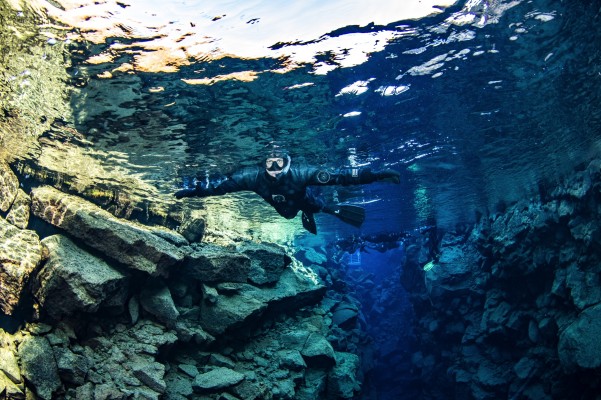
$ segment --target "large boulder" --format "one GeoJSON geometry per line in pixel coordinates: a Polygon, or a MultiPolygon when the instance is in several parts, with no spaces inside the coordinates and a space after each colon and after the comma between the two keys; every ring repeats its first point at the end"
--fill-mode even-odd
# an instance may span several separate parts
{"type": "Polygon", "coordinates": [[[150,282],[142,289],[140,296],[140,303],[143,309],[155,316],[161,321],[172,327],[179,316],[179,313],[175,305],[169,289],[162,281],[153,281],[155,282],[150,282]]]}
{"type": "Polygon", "coordinates": [[[566,268],[565,277],[565,284],[575,305],[580,311],[590,306],[601,302],[601,280],[600,273],[601,267],[596,266],[587,269],[582,267],[578,262],[573,262],[566,268]]]}
{"type": "Polygon", "coordinates": [[[11,208],[7,216],[7,221],[21,229],[26,229],[28,225],[29,221],[30,213],[30,205],[31,201],[30,196],[26,194],[23,190],[19,189],[16,196],[11,208]]]}
{"type": "Polygon", "coordinates": [[[335,354],[332,346],[324,336],[316,332],[312,332],[308,337],[303,347],[300,352],[309,367],[329,367],[335,365],[335,354]]]}
{"type": "Polygon", "coordinates": [[[236,385],[246,378],[242,373],[237,372],[231,369],[224,367],[220,367],[205,373],[197,375],[192,385],[195,392],[212,392],[227,388],[236,385]]]}
{"type": "Polygon", "coordinates": [[[350,399],[354,398],[355,394],[359,392],[360,388],[360,384],[357,377],[360,367],[360,360],[358,356],[354,354],[342,352],[336,352],[335,357],[336,361],[336,365],[333,367],[328,376],[328,394],[330,398],[343,399],[350,399]]]}
{"type": "Polygon", "coordinates": [[[217,286],[218,295],[214,302],[202,302],[200,316],[201,327],[213,335],[218,335],[257,319],[268,309],[289,310],[318,302],[325,292],[325,287],[317,282],[313,277],[305,275],[302,271],[288,268],[281,275],[279,280],[274,286],[260,287],[241,283],[217,286]]]}
{"type": "Polygon", "coordinates": [[[54,235],[44,239],[42,243],[48,256],[47,261],[34,280],[34,294],[40,304],[48,314],[56,318],[65,315],[70,315],[78,311],[94,313],[103,306],[123,306],[127,295],[128,277],[102,260],[84,251],[64,235],[54,235]]]}
{"type": "Polygon", "coordinates": [[[200,242],[201,241],[205,231],[205,223],[204,219],[191,216],[188,216],[182,223],[178,230],[190,243],[200,242]]]}
{"type": "Polygon", "coordinates": [[[48,341],[45,337],[35,336],[25,336],[18,349],[19,357],[21,361],[22,372],[26,379],[33,386],[38,397],[49,400],[53,398],[53,393],[62,387],[58,372],[57,366],[52,349],[48,341]]]}
{"type": "Polygon", "coordinates": [[[11,315],[19,303],[21,295],[28,282],[30,275],[36,268],[41,260],[42,248],[39,237],[35,232],[28,230],[21,230],[0,218],[0,309],[6,314],[11,315]]]}
{"type": "Polygon", "coordinates": [[[9,380],[16,384],[21,383],[22,379],[17,359],[15,355],[10,347],[0,347],[0,369],[9,380]]]}
{"type": "MultiPolygon", "coordinates": [[[[108,212],[91,203],[76,196],[66,194],[48,186],[36,188],[32,192],[32,212],[40,218],[66,231],[71,235],[79,239],[88,246],[97,250],[108,257],[133,269],[142,271],[154,276],[159,275],[167,275],[168,268],[183,260],[183,252],[170,240],[164,239],[164,232],[159,234],[144,226],[133,222],[117,218],[108,212]]],[[[178,236],[183,243],[187,241],[178,234],[172,231],[171,236],[178,236]]]]}
{"type": "Polygon", "coordinates": [[[426,286],[431,296],[454,295],[458,292],[462,292],[468,290],[473,287],[477,287],[476,279],[477,275],[473,269],[475,253],[471,249],[460,247],[443,247],[438,262],[431,264],[431,267],[427,268],[425,274],[426,286]]]}
{"type": "Polygon", "coordinates": [[[5,212],[10,208],[17,195],[17,192],[19,188],[19,184],[18,179],[11,169],[5,162],[0,160],[0,211],[5,212]]]}
{"type": "Polygon", "coordinates": [[[149,388],[155,392],[160,393],[164,393],[166,389],[166,384],[164,380],[165,368],[163,364],[155,361],[145,360],[140,358],[136,360],[128,362],[127,366],[131,369],[133,375],[149,388]]]}
{"type": "Polygon", "coordinates": [[[249,257],[232,250],[219,246],[211,244],[195,244],[191,246],[192,251],[186,255],[187,261],[185,267],[185,273],[193,279],[203,282],[247,282],[251,265],[251,261],[249,257]]]}
{"type": "Polygon", "coordinates": [[[601,336],[601,304],[598,304],[583,311],[576,320],[569,325],[565,329],[560,335],[558,347],[558,353],[560,361],[565,370],[569,372],[573,372],[579,368],[590,369],[600,368],[601,364],[601,342],[599,339],[601,336]]]}
{"type": "Polygon", "coordinates": [[[358,316],[359,311],[356,305],[352,304],[348,302],[343,302],[338,304],[332,312],[332,322],[336,325],[341,327],[341,328],[349,330],[355,327],[358,316]]]}
{"type": "Polygon", "coordinates": [[[249,279],[252,283],[259,285],[276,282],[284,270],[292,261],[290,257],[286,253],[282,247],[274,244],[247,242],[237,248],[239,251],[248,256],[251,260],[251,265],[249,279]]]}

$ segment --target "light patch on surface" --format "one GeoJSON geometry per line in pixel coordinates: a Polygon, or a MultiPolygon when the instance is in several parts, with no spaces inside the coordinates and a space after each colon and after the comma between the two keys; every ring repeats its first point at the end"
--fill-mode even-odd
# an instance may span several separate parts
{"type": "Polygon", "coordinates": [[[368,91],[368,84],[376,78],[371,78],[363,81],[358,81],[341,89],[336,96],[341,96],[346,94],[351,95],[360,95],[368,91]]]}
{"type": "MultiPolygon", "coordinates": [[[[270,58],[287,60],[290,68],[305,63],[315,63],[316,55],[333,52],[338,67],[354,66],[366,61],[371,53],[382,50],[387,42],[402,34],[397,30],[346,34],[330,38],[327,34],[345,26],[366,26],[370,24],[385,26],[397,21],[418,19],[443,12],[445,8],[455,4],[456,0],[407,0],[400,2],[377,0],[360,0],[349,2],[343,0],[294,2],[283,7],[277,2],[265,0],[220,2],[216,1],[196,1],[134,0],[124,3],[113,0],[99,2],[92,0],[59,0],[55,1],[32,0],[32,7],[60,23],[73,28],[73,40],[80,36],[85,40],[99,45],[113,39],[112,51],[134,54],[137,70],[153,72],[173,72],[195,60],[208,61],[229,57],[248,59],[270,58]],[[118,44],[119,38],[127,39],[118,44]]],[[[325,73],[331,69],[331,65],[319,65],[315,73],[325,73]]]]}
{"type": "Polygon", "coordinates": [[[377,90],[376,88],[375,92],[379,93],[383,96],[390,96],[402,94],[410,89],[410,85],[400,85],[398,86],[380,86],[377,90]]]}
{"type": "Polygon", "coordinates": [[[355,117],[361,115],[361,112],[357,111],[354,111],[341,115],[346,118],[349,117],[355,117]]]}
{"type": "Polygon", "coordinates": [[[209,78],[191,79],[182,79],[182,81],[188,84],[193,85],[212,85],[220,81],[233,80],[248,82],[254,81],[258,77],[258,73],[251,71],[243,71],[245,72],[240,72],[223,75],[218,75],[214,77],[209,78]]]}
{"type": "Polygon", "coordinates": [[[458,52],[452,51],[437,56],[433,58],[421,65],[415,66],[406,71],[407,72],[396,77],[397,80],[402,78],[406,73],[413,76],[430,75],[430,74],[435,75],[432,77],[439,77],[442,73],[442,71],[437,71],[445,65],[445,63],[456,59],[460,59],[464,60],[465,58],[471,51],[470,49],[463,49],[458,52]]]}
{"type": "Polygon", "coordinates": [[[305,87],[312,86],[315,84],[312,82],[304,82],[306,83],[292,85],[284,88],[286,90],[290,90],[299,89],[305,87]]]}
{"type": "Polygon", "coordinates": [[[460,11],[453,13],[445,22],[445,28],[451,25],[459,26],[470,25],[481,28],[489,24],[495,24],[499,22],[500,18],[507,10],[522,3],[522,0],[517,0],[505,2],[497,1],[493,2],[486,0],[468,0],[460,11]]]}
{"type": "Polygon", "coordinates": [[[527,18],[532,18],[542,22],[548,22],[553,20],[557,17],[555,12],[546,13],[540,12],[531,12],[527,14],[526,15],[527,18]]]}

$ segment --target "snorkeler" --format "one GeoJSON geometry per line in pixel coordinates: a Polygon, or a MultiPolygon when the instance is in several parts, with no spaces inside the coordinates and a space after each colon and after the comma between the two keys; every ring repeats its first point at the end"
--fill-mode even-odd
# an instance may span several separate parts
{"type": "Polygon", "coordinates": [[[199,181],[194,188],[178,190],[175,194],[176,198],[216,196],[239,191],[253,191],[275,208],[280,215],[288,219],[293,219],[301,210],[303,227],[315,235],[317,231],[313,213],[323,212],[333,215],[346,223],[360,228],[365,218],[365,212],[362,207],[350,205],[326,204],[323,199],[316,197],[309,186],[341,185],[345,186],[350,185],[367,184],[379,181],[385,181],[400,184],[400,173],[393,170],[372,171],[368,168],[354,168],[342,169],[336,172],[309,166],[291,166],[291,158],[286,152],[273,152],[266,159],[263,165],[246,168],[216,181],[203,185],[199,181]]]}

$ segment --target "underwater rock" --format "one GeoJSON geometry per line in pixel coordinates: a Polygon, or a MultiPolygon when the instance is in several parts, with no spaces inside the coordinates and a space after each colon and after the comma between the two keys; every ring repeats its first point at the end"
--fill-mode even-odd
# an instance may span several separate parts
{"type": "MultiPolygon", "coordinates": [[[[215,303],[201,303],[200,323],[203,329],[213,335],[219,335],[231,329],[253,321],[260,317],[267,309],[290,310],[315,303],[321,299],[325,291],[325,287],[291,268],[287,268],[282,274],[278,282],[273,286],[259,288],[248,284],[238,283],[235,291],[228,290],[221,292],[215,303]]],[[[220,286],[216,290],[220,293],[220,286]]]]}
{"type": "Polygon", "coordinates": [[[573,323],[566,327],[559,337],[558,352],[560,361],[565,370],[569,372],[575,372],[578,367],[588,369],[597,368],[601,366],[601,342],[599,339],[601,336],[601,303],[583,311],[573,323]]]}
{"type": "Polygon", "coordinates": [[[235,366],[234,362],[229,358],[220,354],[216,353],[212,353],[209,357],[209,363],[214,366],[232,368],[232,370],[235,366]]]}
{"type": "Polygon", "coordinates": [[[274,244],[246,242],[238,247],[238,251],[248,256],[251,260],[251,266],[249,274],[249,280],[253,283],[259,285],[276,282],[285,268],[292,262],[291,258],[287,255],[282,247],[274,244]]]}
{"type": "Polygon", "coordinates": [[[236,398],[248,400],[260,400],[265,399],[271,397],[270,389],[261,386],[253,382],[249,382],[248,380],[244,380],[229,389],[236,397],[236,398]]]}
{"type": "Polygon", "coordinates": [[[326,390],[327,378],[327,373],[323,370],[318,369],[314,370],[309,370],[305,375],[305,381],[300,387],[296,395],[295,400],[315,400],[323,398],[323,394],[326,390]]]}
{"type": "Polygon", "coordinates": [[[466,245],[467,246],[447,247],[442,247],[438,262],[432,263],[432,267],[427,269],[425,275],[425,283],[431,297],[445,298],[458,295],[458,292],[467,292],[471,290],[477,291],[480,283],[479,280],[483,279],[481,271],[477,271],[477,254],[474,249],[466,245]]]}
{"type": "Polygon", "coordinates": [[[508,383],[509,379],[509,368],[496,360],[494,361],[483,359],[479,366],[476,374],[474,378],[478,383],[484,387],[491,388],[502,386],[508,383]]]}
{"type": "Polygon", "coordinates": [[[76,196],[66,194],[48,186],[36,188],[32,191],[32,212],[37,216],[53,225],[63,229],[89,246],[110,258],[131,268],[142,271],[154,276],[159,275],[167,275],[170,267],[183,260],[183,254],[180,249],[168,241],[153,233],[152,230],[136,223],[117,218],[93,204],[76,196]]]}
{"type": "Polygon", "coordinates": [[[84,385],[87,373],[91,366],[90,361],[87,357],[75,353],[66,347],[58,346],[54,346],[53,348],[60,378],[64,382],[76,385],[84,385]]]}
{"type": "Polygon", "coordinates": [[[19,386],[16,384],[5,375],[0,372],[0,393],[7,399],[26,399],[25,395],[19,386]]]}
{"type": "Polygon", "coordinates": [[[47,255],[47,261],[34,279],[34,295],[39,303],[48,314],[55,318],[65,315],[70,315],[78,311],[93,313],[108,303],[112,306],[123,306],[127,295],[128,277],[102,260],[84,251],[64,235],[54,235],[41,240],[47,255]]]}
{"type": "Polygon", "coordinates": [[[24,399],[25,397],[23,390],[23,379],[16,354],[17,352],[17,337],[4,332],[0,328],[0,392],[4,398],[11,399],[24,399]]]}
{"type": "Polygon", "coordinates": [[[31,199],[23,190],[19,189],[17,193],[16,197],[8,214],[6,220],[15,226],[21,229],[26,229],[29,223],[31,199]]]}
{"type": "Polygon", "coordinates": [[[300,352],[309,367],[332,367],[335,363],[335,355],[332,346],[325,337],[318,333],[310,333],[304,346],[300,352]]]}
{"type": "Polygon", "coordinates": [[[49,400],[53,398],[53,393],[63,387],[58,374],[58,369],[51,346],[45,337],[35,336],[25,336],[18,349],[19,357],[21,361],[22,373],[34,388],[36,393],[40,398],[49,400]]]}
{"type": "Polygon", "coordinates": [[[595,304],[601,302],[601,280],[600,278],[601,266],[595,264],[594,268],[587,268],[577,262],[572,262],[566,269],[565,284],[568,289],[574,304],[580,310],[595,304]]]}
{"type": "Polygon", "coordinates": [[[4,212],[8,211],[16,197],[19,186],[18,178],[13,172],[9,166],[6,162],[0,160],[0,211],[4,212]]]}
{"type": "Polygon", "coordinates": [[[283,350],[278,352],[279,364],[281,367],[289,369],[295,371],[301,371],[308,367],[307,366],[301,354],[298,350],[283,350]]]}
{"type": "Polygon", "coordinates": [[[139,359],[132,362],[128,362],[127,365],[131,370],[134,376],[140,380],[144,384],[152,390],[158,393],[164,393],[166,389],[166,384],[164,380],[165,366],[157,362],[148,362],[148,360],[143,360],[139,359]]]}
{"type": "Polygon", "coordinates": [[[355,326],[358,316],[358,309],[355,305],[350,303],[345,302],[337,305],[333,312],[332,320],[334,324],[344,329],[351,329],[355,326]]]}
{"type": "Polygon", "coordinates": [[[188,342],[192,341],[198,345],[206,345],[215,341],[215,338],[203,330],[198,323],[200,313],[198,308],[195,308],[181,313],[180,317],[176,323],[175,328],[179,340],[183,342],[188,342]]]}
{"type": "Polygon", "coordinates": [[[136,325],[124,332],[115,334],[116,340],[124,345],[124,350],[132,350],[144,354],[157,355],[159,347],[172,344],[177,341],[177,337],[174,332],[167,329],[163,326],[155,322],[147,320],[140,320],[136,325]]]}
{"type": "Polygon", "coordinates": [[[193,382],[192,386],[195,392],[211,392],[230,387],[238,384],[244,379],[244,375],[231,369],[223,367],[219,367],[208,372],[197,375],[193,382]]]}
{"type": "Polygon", "coordinates": [[[6,314],[11,315],[19,303],[20,298],[28,282],[30,275],[36,268],[41,261],[42,253],[42,247],[38,235],[33,231],[19,229],[0,218],[0,309],[6,314]]]}
{"type": "Polygon", "coordinates": [[[8,380],[9,379],[13,384],[18,384],[22,382],[22,378],[17,359],[15,355],[10,347],[0,347],[0,371],[2,371],[8,380]]]}
{"type": "Polygon", "coordinates": [[[130,298],[130,299],[127,306],[131,322],[131,323],[135,325],[138,322],[139,318],[140,309],[140,305],[139,301],[137,297],[134,296],[130,298]]]}
{"type": "Polygon", "coordinates": [[[189,378],[178,373],[172,369],[166,373],[165,381],[167,386],[167,395],[165,398],[172,400],[182,400],[189,399],[193,392],[192,386],[192,382],[189,378]]]}
{"type": "Polygon", "coordinates": [[[335,359],[336,363],[328,375],[327,384],[328,390],[327,390],[329,398],[344,399],[352,399],[359,391],[361,387],[356,378],[360,367],[360,360],[358,356],[354,354],[342,352],[335,352],[335,359]]]}
{"type": "Polygon", "coordinates": [[[309,249],[304,249],[298,253],[308,261],[315,264],[320,265],[325,264],[327,261],[327,255],[321,252],[318,252],[316,249],[312,248],[307,248],[309,249]]]}
{"type": "Polygon", "coordinates": [[[199,373],[198,369],[195,365],[187,364],[178,364],[178,369],[188,376],[192,378],[195,378],[199,373]]]}
{"type": "Polygon", "coordinates": [[[165,323],[169,326],[173,326],[179,316],[179,313],[176,307],[168,287],[161,281],[156,281],[147,284],[142,290],[140,294],[140,304],[144,310],[157,317],[158,320],[165,323]]]}
{"type": "Polygon", "coordinates": [[[204,236],[205,230],[206,225],[204,220],[200,218],[189,217],[185,219],[185,220],[177,231],[191,243],[200,242],[204,236]]]}
{"type": "Polygon", "coordinates": [[[251,259],[245,255],[240,254],[217,245],[209,244],[194,244],[189,247],[193,250],[186,255],[185,273],[192,278],[204,282],[247,282],[251,265],[251,259]]]}
{"type": "Polygon", "coordinates": [[[519,379],[525,380],[531,377],[536,370],[538,363],[534,359],[527,357],[523,357],[514,365],[513,370],[519,379]]]}

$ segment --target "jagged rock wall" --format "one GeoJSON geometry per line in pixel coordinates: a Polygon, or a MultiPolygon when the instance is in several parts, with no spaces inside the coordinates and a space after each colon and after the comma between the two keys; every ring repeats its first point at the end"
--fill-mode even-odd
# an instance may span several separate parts
{"type": "Polygon", "coordinates": [[[601,326],[598,322],[601,298],[601,161],[593,161],[554,190],[541,192],[541,198],[511,206],[502,213],[482,218],[477,225],[445,233],[440,242],[438,258],[429,263],[419,258],[420,252],[413,252],[413,261],[405,267],[403,280],[408,290],[418,319],[414,328],[416,344],[412,368],[418,372],[421,384],[421,398],[496,399],[598,398],[601,387],[601,326]]]}
{"type": "MultiPolygon", "coordinates": [[[[10,332],[0,329],[0,392],[9,398],[122,399],[323,399],[352,398],[360,389],[359,358],[338,345],[331,313],[338,303],[326,289],[317,273],[272,244],[237,241],[226,243],[190,243],[182,234],[159,227],[150,227],[118,218],[83,199],[47,186],[36,187],[28,194],[19,189],[18,179],[9,166],[3,163],[0,167],[0,234],[0,304],[4,315],[23,322],[20,328],[10,332]],[[8,218],[19,211],[21,218],[8,218]]],[[[202,237],[202,222],[193,223],[195,234],[187,237],[202,237]]],[[[325,277],[327,271],[317,268],[325,277]]]]}

